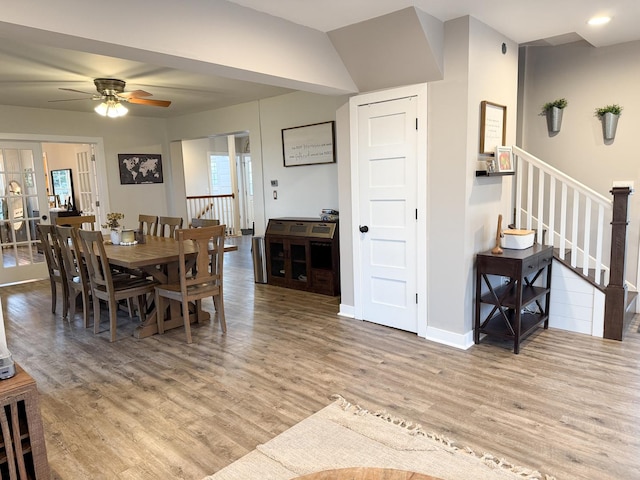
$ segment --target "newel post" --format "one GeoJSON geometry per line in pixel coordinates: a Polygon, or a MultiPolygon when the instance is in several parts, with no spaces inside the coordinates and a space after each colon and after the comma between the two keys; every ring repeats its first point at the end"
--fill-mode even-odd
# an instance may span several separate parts
{"type": "Polygon", "coordinates": [[[628,198],[631,193],[630,187],[613,187],[610,192],[613,196],[613,208],[610,265],[610,276],[609,283],[605,289],[604,337],[608,339],[622,340],[626,307],[627,290],[624,280],[625,276],[626,254],[627,247],[626,236],[628,221],[628,198]]]}

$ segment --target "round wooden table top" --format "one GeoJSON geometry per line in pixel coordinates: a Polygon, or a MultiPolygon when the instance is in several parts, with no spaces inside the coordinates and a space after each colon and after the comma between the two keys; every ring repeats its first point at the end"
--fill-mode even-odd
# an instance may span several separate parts
{"type": "Polygon", "coordinates": [[[442,479],[427,475],[413,472],[391,469],[361,467],[329,470],[314,473],[298,477],[294,480],[442,480],[442,479]]]}

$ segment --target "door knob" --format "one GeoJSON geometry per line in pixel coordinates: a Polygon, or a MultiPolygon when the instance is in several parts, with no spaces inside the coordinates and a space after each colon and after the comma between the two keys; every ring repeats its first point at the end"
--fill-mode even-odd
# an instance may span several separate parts
{"type": "Polygon", "coordinates": [[[359,227],[360,232],[364,233],[368,232],[369,229],[368,226],[364,225],[364,226],[362,225],[360,226],[359,227]]]}
{"type": "Polygon", "coordinates": [[[46,216],[48,215],[42,215],[41,218],[43,221],[46,221],[48,217],[46,216]]]}

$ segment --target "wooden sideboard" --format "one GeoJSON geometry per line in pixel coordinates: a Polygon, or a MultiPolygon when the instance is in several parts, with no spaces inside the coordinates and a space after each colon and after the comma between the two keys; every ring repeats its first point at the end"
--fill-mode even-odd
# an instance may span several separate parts
{"type": "Polygon", "coordinates": [[[480,335],[484,334],[512,340],[514,347],[514,353],[518,354],[521,341],[532,333],[541,325],[548,329],[553,247],[535,244],[531,247],[523,250],[505,249],[502,254],[495,254],[490,251],[478,254],[476,260],[476,286],[474,340],[477,345],[480,341],[480,335]],[[500,276],[508,280],[506,284],[497,285],[489,279],[489,275],[500,276]],[[489,313],[483,318],[481,312],[483,304],[491,306],[489,313]],[[483,281],[486,288],[483,291],[483,281]],[[526,309],[530,304],[532,309],[526,309]]]}
{"type": "Polygon", "coordinates": [[[327,222],[311,218],[278,218],[269,220],[265,236],[267,268],[267,283],[289,288],[304,290],[334,296],[340,293],[338,230],[338,225],[337,221],[327,222]]]}
{"type": "Polygon", "coordinates": [[[35,381],[16,363],[16,375],[8,379],[0,380],[0,426],[0,478],[9,480],[26,479],[49,480],[50,472],[47,457],[43,426],[39,406],[39,398],[35,381]]]}

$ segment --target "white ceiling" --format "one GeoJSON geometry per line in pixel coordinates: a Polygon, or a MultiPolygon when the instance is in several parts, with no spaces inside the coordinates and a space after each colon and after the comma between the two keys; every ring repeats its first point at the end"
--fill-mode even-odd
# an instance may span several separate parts
{"type": "MultiPolygon", "coordinates": [[[[291,90],[277,87],[189,72],[127,60],[3,38],[0,45],[0,104],[79,111],[90,111],[96,104],[89,99],[57,102],[50,101],[86,97],[82,95],[59,90],[60,86],[87,92],[87,99],[94,91],[93,78],[102,77],[121,78],[127,82],[127,90],[143,89],[153,94],[153,99],[172,100],[171,108],[128,105],[131,115],[166,117],[213,109],[285,93],[291,90]]],[[[326,32],[408,7],[413,6],[444,22],[469,14],[520,44],[531,43],[553,44],[580,37],[597,47],[611,45],[640,39],[640,0],[484,0],[321,0],[228,0],[234,3],[318,30],[326,32]],[[596,28],[586,25],[590,17],[603,14],[614,17],[609,25],[596,28]]]]}
{"type": "Polygon", "coordinates": [[[640,2],[636,0],[424,0],[320,0],[228,0],[234,3],[282,18],[325,32],[412,6],[417,8],[444,22],[464,16],[470,15],[500,32],[519,44],[572,33],[576,33],[596,46],[610,45],[640,39],[638,24],[640,17],[640,2]],[[592,16],[610,15],[613,19],[609,26],[598,28],[588,27],[587,22],[592,16]]]}

